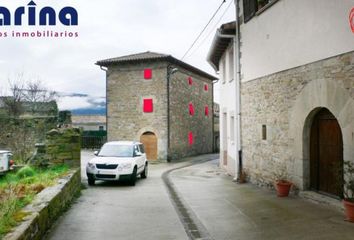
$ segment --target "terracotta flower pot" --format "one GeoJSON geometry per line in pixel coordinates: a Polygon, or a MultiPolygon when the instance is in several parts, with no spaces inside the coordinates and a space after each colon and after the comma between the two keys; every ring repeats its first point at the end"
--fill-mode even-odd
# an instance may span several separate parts
{"type": "Polygon", "coordinates": [[[346,218],[347,216],[346,220],[350,222],[354,222],[354,202],[346,201],[348,200],[343,200],[343,205],[344,203],[346,218]]]}
{"type": "Polygon", "coordinates": [[[293,184],[287,181],[277,181],[276,184],[277,196],[280,197],[287,197],[289,195],[290,189],[292,185],[293,184]]]}

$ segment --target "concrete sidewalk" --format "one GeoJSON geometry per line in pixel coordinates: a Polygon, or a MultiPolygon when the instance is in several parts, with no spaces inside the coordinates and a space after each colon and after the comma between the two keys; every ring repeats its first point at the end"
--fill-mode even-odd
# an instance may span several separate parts
{"type": "Polygon", "coordinates": [[[216,240],[237,239],[243,240],[254,239],[270,239],[274,240],[279,239],[319,239],[323,240],[328,239],[354,239],[354,224],[343,221],[344,215],[339,211],[304,200],[298,197],[292,196],[285,198],[278,198],[274,192],[259,188],[250,184],[244,184],[240,185],[232,182],[232,177],[228,176],[221,170],[217,166],[217,160],[177,170],[171,173],[171,178],[175,185],[179,193],[208,231],[211,236],[216,240]]]}

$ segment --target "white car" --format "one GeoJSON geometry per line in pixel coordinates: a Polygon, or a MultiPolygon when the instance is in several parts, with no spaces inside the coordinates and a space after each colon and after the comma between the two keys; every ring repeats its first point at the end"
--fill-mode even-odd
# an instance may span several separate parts
{"type": "Polygon", "coordinates": [[[12,159],[12,153],[10,151],[4,150],[0,150],[0,175],[1,175],[12,169],[13,165],[14,165],[14,161],[12,159]]]}
{"type": "Polygon", "coordinates": [[[92,159],[87,163],[86,170],[89,185],[94,185],[96,180],[114,181],[119,180],[129,180],[130,184],[134,186],[138,175],[142,178],[146,178],[148,174],[148,163],[144,149],[143,144],[139,142],[127,141],[115,141],[111,142],[104,144],[99,152],[95,152],[96,157],[92,159]]]}

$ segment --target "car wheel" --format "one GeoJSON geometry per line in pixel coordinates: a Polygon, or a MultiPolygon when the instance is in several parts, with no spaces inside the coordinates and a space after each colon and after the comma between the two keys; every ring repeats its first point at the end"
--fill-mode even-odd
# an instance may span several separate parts
{"type": "Polygon", "coordinates": [[[133,173],[131,175],[130,180],[130,184],[131,186],[135,186],[137,175],[137,167],[134,167],[133,173]]]}
{"type": "Polygon", "coordinates": [[[91,176],[89,176],[88,179],[88,183],[90,186],[94,186],[95,184],[95,179],[91,176]]]}
{"type": "Polygon", "coordinates": [[[148,163],[146,162],[143,172],[141,174],[141,178],[145,179],[146,177],[147,179],[148,173],[148,163]]]}

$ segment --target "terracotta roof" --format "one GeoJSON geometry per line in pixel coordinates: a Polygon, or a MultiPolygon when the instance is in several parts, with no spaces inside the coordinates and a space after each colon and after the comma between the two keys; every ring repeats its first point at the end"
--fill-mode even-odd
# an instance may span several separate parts
{"type": "Polygon", "coordinates": [[[212,81],[217,79],[217,77],[211,75],[189,64],[175,58],[171,55],[147,51],[147,52],[140,53],[129,55],[113,58],[102,60],[96,62],[96,65],[108,67],[108,66],[123,63],[143,62],[150,61],[160,61],[158,60],[166,61],[170,63],[178,65],[196,74],[204,77],[212,81]]]}
{"type": "Polygon", "coordinates": [[[227,23],[226,23],[222,25],[221,26],[217,31],[214,37],[213,42],[208,54],[207,60],[212,67],[217,71],[219,70],[219,63],[222,56],[232,40],[232,38],[224,38],[220,36],[220,34],[229,35],[235,35],[236,33],[236,25],[235,21],[227,23]]]}

